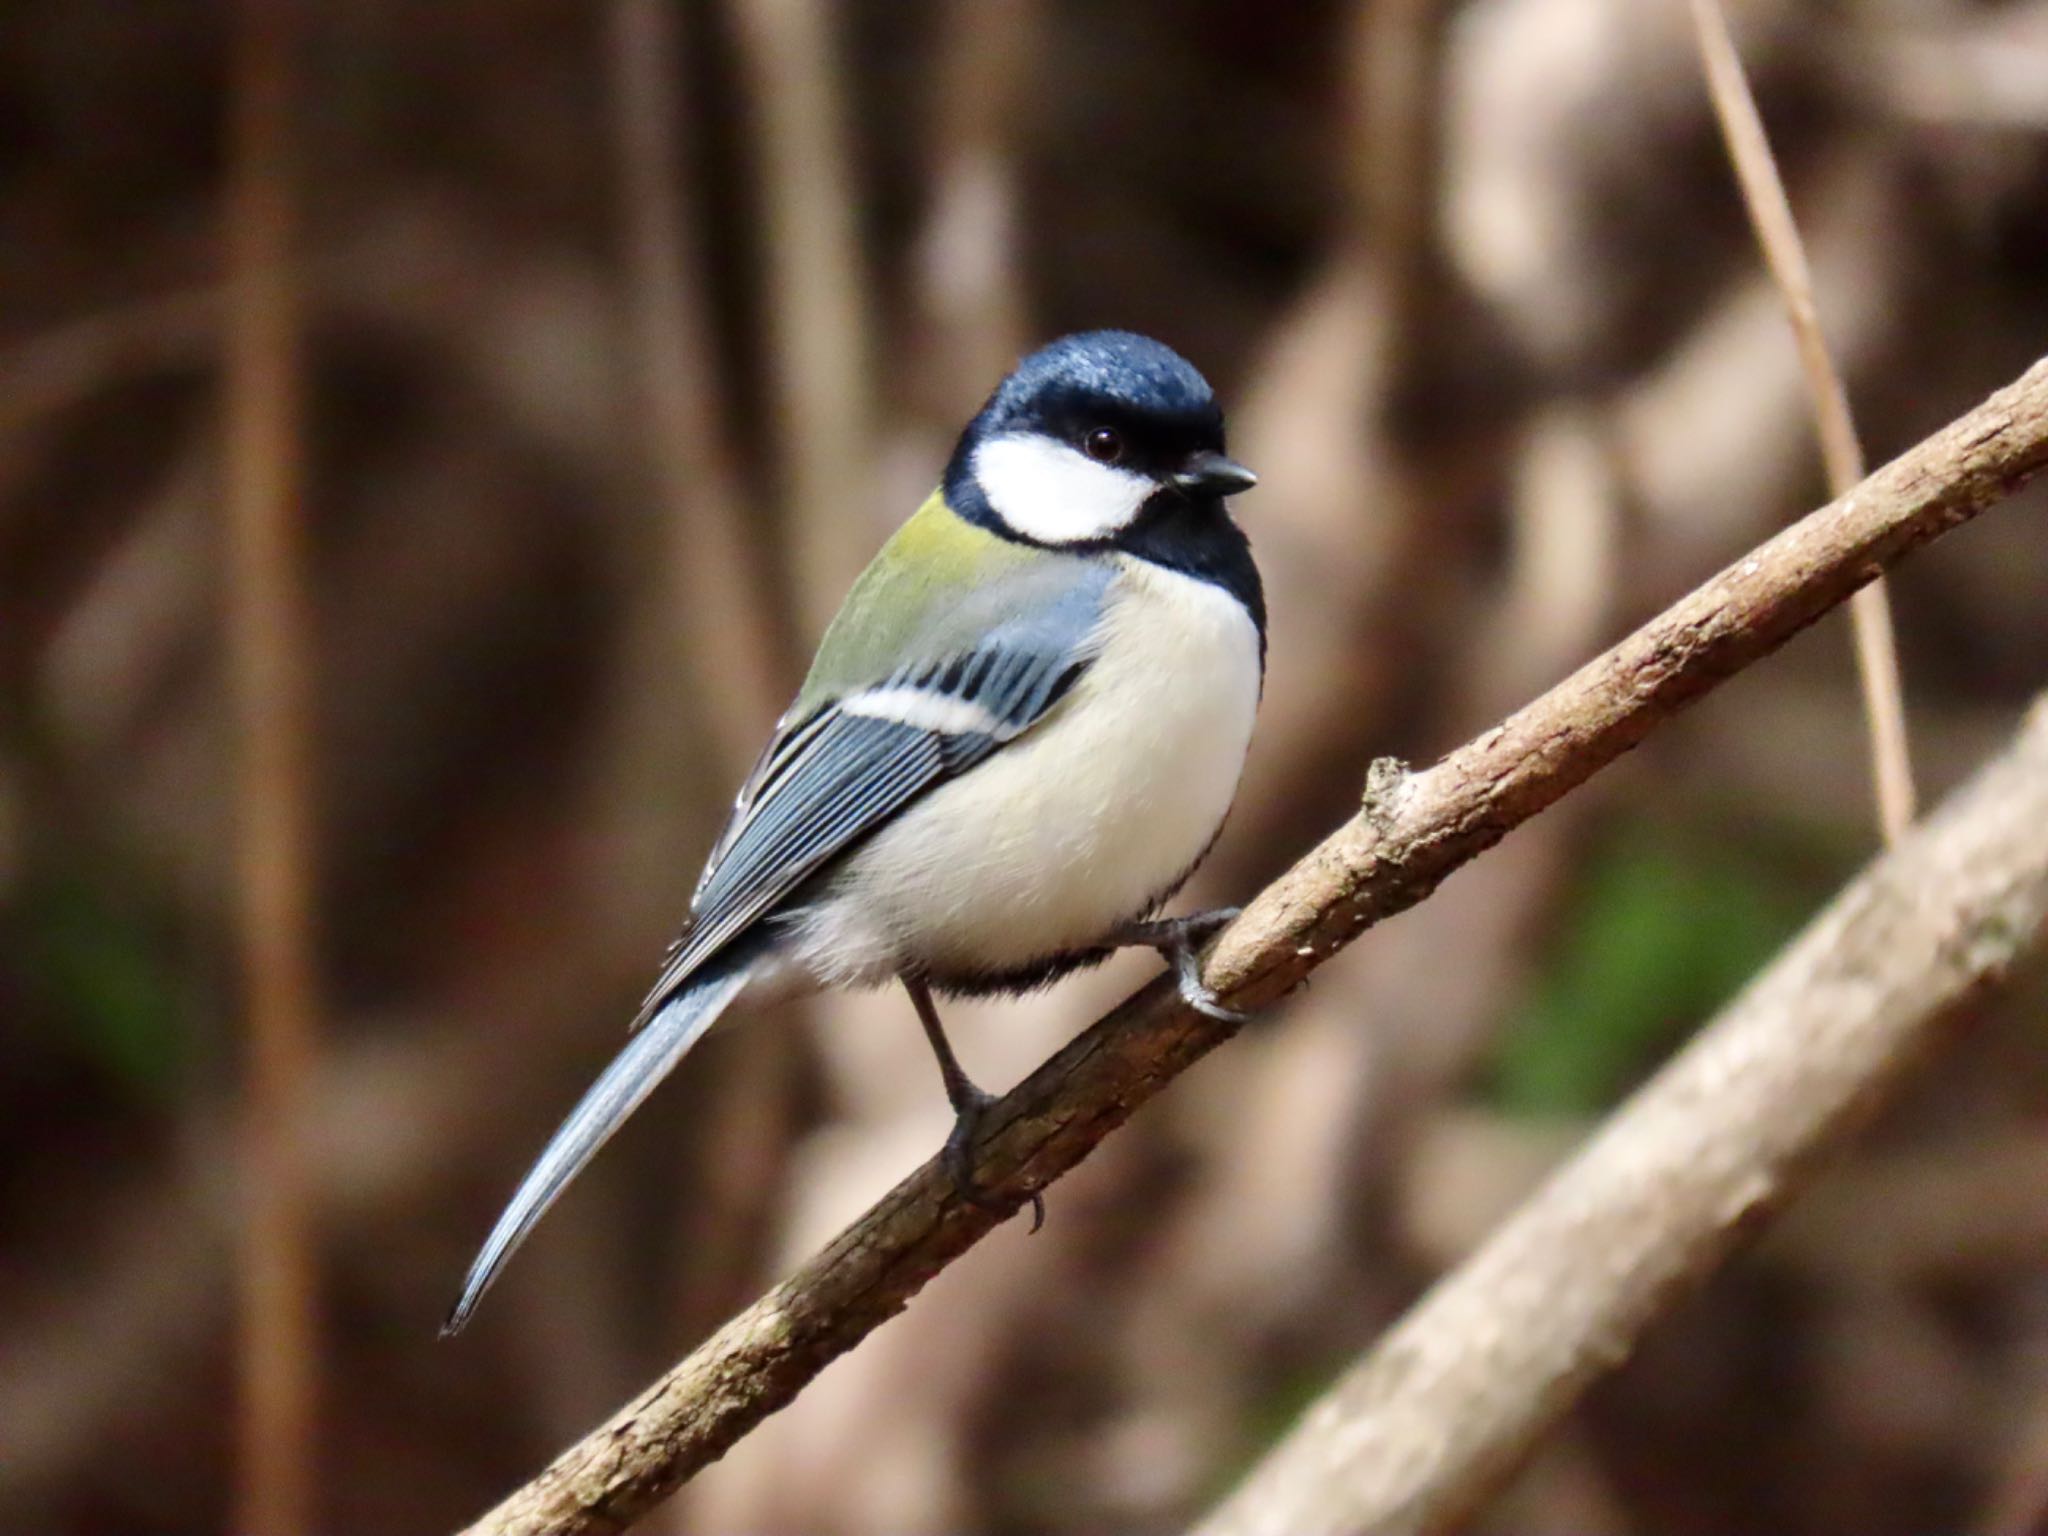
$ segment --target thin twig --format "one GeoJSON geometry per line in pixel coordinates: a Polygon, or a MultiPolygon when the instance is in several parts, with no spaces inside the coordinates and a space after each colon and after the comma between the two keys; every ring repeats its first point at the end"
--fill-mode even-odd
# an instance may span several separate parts
{"type": "Polygon", "coordinates": [[[1844,890],[1792,945],[1469,1260],[1440,1284],[1364,1356],[1198,1530],[1201,1536],[1382,1536],[1447,1529],[1475,1512],[1592,1379],[1622,1361],[1650,1322],[1705,1279],[1747,1233],[1800,1189],[1822,1153],[1856,1127],[1952,1022],[2038,944],[2048,923],[2048,701],[2036,707],[2016,744],[1844,890]]]}
{"type": "Polygon", "coordinates": [[[687,118],[673,81],[681,65],[683,30],[671,0],[615,0],[611,13],[612,78],[620,173],[620,210],[629,261],[633,348],[645,442],[655,490],[671,530],[660,580],[654,582],[646,642],[660,653],[628,668],[635,691],[625,707],[673,721],[687,718],[649,689],[687,656],[719,760],[731,776],[745,773],[789,683],[785,643],[748,518],[704,297],[706,286],[690,204],[681,193],[684,160],[677,137],[687,118]]]}
{"type": "Polygon", "coordinates": [[[1384,286],[1390,387],[1405,385],[1426,341],[1427,303],[1436,253],[1443,62],[1448,7],[1439,0],[1377,0],[1358,8],[1353,24],[1351,89],[1359,105],[1346,159],[1353,172],[1350,202],[1377,261],[1384,286]]]}
{"type": "Polygon", "coordinates": [[[289,128],[294,9],[268,0],[250,0],[241,10],[227,226],[230,273],[226,390],[229,638],[239,736],[237,857],[248,1045],[244,1110],[239,1528],[282,1536],[309,1528],[312,1511],[316,1337],[309,1205],[301,1136],[315,1047],[315,990],[311,936],[308,645],[299,524],[299,393],[295,291],[287,267],[293,219],[289,128]]]}
{"type": "Polygon", "coordinates": [[[928,214],[917,241],[915,294],[921,323],[919,383],[937,419],[957,420],[960,405],[1012,367],[1025,346],[1028,324],[1019,235],[1023,197],[1017,147],[1028,113],[1043,27],[1041,0],[991,0],[983,5],[951,7],[944,15],[926,140],[933,147],[928,214]]]}
{"type": "MultiPolygon", "coordinates": [[[[1760,247],[1785,302],[1808,387],[1830,495],[1840,497],[1864,477],[1864,460],[1843,381],[1834,365],[1819,322],[1810,269],[1781,178],[1719,0],[1689,0],[1709,91],[1760,247]]],[[[1881,578],[1857,594],[1851,604],[1852,633],[1871,745],[1873,779],[1881,828],[1887,842],[1896,842],[1913,819],[1916,798],[1892,617],[1885,585],[1881,578]]]]}
{"type": "MultiPolygon", "coordinates": [[[[1786,640],[1906,553],[1964,522],[2048,464],[2048,361],[1962,418],[1744,558],[1524,709],[1420,774],[1376,766],[1362,810],[1258,897],[1209,953],[1205,980],[1229,1001],[1249,1008],[1273,1003],[1374,922],[1423,900],[1442,879],[1632,747],[1660,721],[1786,640]]],[[[1142,1103],[1235,1032],[1233,1026],[1187,1011],[1164,979],[1143,989],[1057,1054],[987,1112],[975,1176],[990,1204],[963,1203],[936,1158],[910,1177],[811,1260],[475,1526],[471,1536],[610,1532],[622,1529],[793,1397],[828,1364],[905,1306],[912,1295],[1028,1197],[1073,1166],[1142,1103]]]]}
{"type": "Polygon", "coordinates": [[[799,611],[813,635],[821,631],[845,589],[879,542],[868,518],[869,392],[868,284],[863,282],[853,166],[834,35],[836,11],[821,0],[731,0],[735,40],[754,106],[766,225],[764,239],[769,348],[774,387],[775,437],[789,475],[783,488],[799,611]]]}

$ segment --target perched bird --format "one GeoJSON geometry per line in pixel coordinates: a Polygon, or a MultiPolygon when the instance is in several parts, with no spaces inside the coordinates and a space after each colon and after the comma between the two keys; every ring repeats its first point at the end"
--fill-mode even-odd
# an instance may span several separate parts
{"type": "Polygon", "coordinates": [[[1190,1006],[1234,1018],[1201,984],[1195,948],[1234,913],[1151,920],[1209,850],[1234,796],[1263,685],[1266,611],[1252,552],[1224,503],[1256,478],[1224,452],[1223,416],[1204,377],[1166,345],[1131,333],[1101,331],[1064,337],[1023,360],[964,429],[937,490],[882,548],[827,629],[807,678],[746,782],[698,883],[686,926],[635,1021],[636,1033],[553,1137],[487,1238],[443,1332],[460,1329],[507,1259],[566,1185],[721,1014],[743,998],[901,981],[930,1040],[956,1120],[945,1158],[962,1195],[976,1200],[969,1155],[978,1117],[991,1099],[964,1074],[939,1021],[932,996],[1032,989],[1123,946],[1152,946],[1172,960],[1190,1006]]]}

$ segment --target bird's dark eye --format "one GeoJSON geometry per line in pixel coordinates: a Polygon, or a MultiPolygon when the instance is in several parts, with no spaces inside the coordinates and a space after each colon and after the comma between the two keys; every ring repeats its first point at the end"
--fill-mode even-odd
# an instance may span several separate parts
{"type": "Polygon", "coordinates": [[[1090,431],[1084,439],[1084,450],[1091,459],[1104,464],[1113,464],[1121,460],[1125,452],[1125,444],[1122,435],[1113,428],[1099,427],[1090,431]]]}

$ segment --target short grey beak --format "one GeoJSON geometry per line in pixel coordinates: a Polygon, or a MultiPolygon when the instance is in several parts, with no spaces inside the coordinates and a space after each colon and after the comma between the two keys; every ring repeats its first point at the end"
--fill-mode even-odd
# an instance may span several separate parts
{"type": "Polygon", "coordinates": [[[1229,496],[1249,489],[1257,484],[1258,477],[1248,468],[1220,452],[1204,450],[1191,456],[1179,471],[1169,477],[1169,484],[1186,495],[1229,496]]]}

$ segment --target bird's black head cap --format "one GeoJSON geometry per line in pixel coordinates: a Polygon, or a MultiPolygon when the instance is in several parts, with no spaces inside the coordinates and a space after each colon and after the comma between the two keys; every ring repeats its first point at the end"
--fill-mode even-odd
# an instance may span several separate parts
{"type": "Polygon", "coordinates": [[[1132,332],[1101,329],[1062,337],[1025,358],[993,394],[969,431],[1042,430],[1058,435],[1081,419],[1107,415],[1147,418],[1163,426],[1177,425],[1194,432],[1212,432],[1215,446],[1221,447],[1222,417],[1209,384],[1193,365],[1163,343],[1132,332]]]}
{"type": "Polygon", "coordinates": [[[944,499],[956,515],[1009,539],[1070,550],[1113,549],[1214,582],[1238,597],[1262,624],[1264,610],[1248,546],[1225,509],[1225,498],[1254,484],[1256,476],[1224,453],[1223,417],[1209,384],[1191,363],[1158,341],[1128,331],[1100,330],[1064,336],[1022,360],[964,430],[943,478],[944,499]]]}
{"type": "MultiPolygon", "coordinates": [[[[945,491],[956,510],[979,521],[983,502],[971,468],[976,449],[992,438],[1022,435],[1048,438],[1087,453],[1113,433],[1117,466],[1166,483],[1194,460],[1217,462],[1224,449],[1223,414],[1206,379],[1190,362],[1161,342],[1125,330],[1097,330],[1064,336],[1024,358],[1000,384],[962,434],[946,470],[945,491]]],[[[1241,482],[1213,489],[1242,490],[1252,477],[1240,470],[1241,482]]]]}

